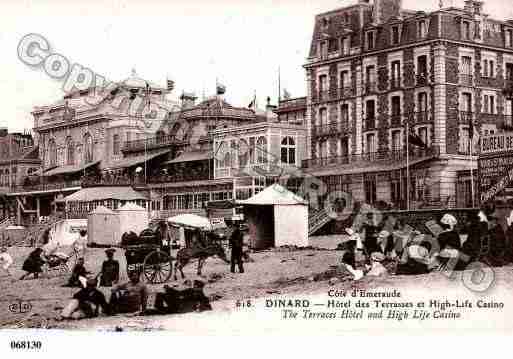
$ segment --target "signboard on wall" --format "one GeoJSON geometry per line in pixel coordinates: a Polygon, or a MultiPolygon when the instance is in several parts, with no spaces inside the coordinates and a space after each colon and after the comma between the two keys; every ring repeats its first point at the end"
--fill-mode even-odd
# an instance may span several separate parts
{"type": "Polygon", "coordinates": [[[480,200],[483,203],[493,199],[503,193],[505,189],[513,184],[513,131],[480,137],[480,153],[478,161],[478,172],[480,200]]]}

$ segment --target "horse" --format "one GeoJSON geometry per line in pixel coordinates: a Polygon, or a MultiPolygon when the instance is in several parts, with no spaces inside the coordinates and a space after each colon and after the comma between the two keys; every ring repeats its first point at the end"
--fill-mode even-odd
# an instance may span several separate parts
{"type": "Polygon", "coordinates": [[[174,268],[174,279],[177,280],[177,270],[181,272],[182,279],[185,278],[183,271],[183,268],[193,259],[198,259],[197,275],[201,276],[201,271],[206,259],[213,256],[217,256],[225,262],[230,263],[223,248],[220,244],[212,242],[203,247],[194,246],[190,248],[183,248],[178,251],[174,268]]]}

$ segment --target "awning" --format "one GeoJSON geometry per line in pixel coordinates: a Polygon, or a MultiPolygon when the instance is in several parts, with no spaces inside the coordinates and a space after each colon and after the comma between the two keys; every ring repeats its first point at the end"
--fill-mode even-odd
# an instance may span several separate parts
{"type": "Polygon", "coordinates": [[[78,191],[62,199],[56,201],[63,202],[88,202],[95,201],[108,200],[112,199],[117,200],[131,201],[138,200],[147,200],[146,196],[141,193],[136,191],[131,187],[126,187],[121,186],[117,187],[95,187],[85,188],[78,191]]]}
{"type": "Polygon", "coordinates": [[[101,170],[109,169],[113,170],[114,169],[129,168],[153,159],[159,156],[169,153],[171,151],[168,149],[149,154],[130,157],[124,158],[118,161],[105,164],[102,162],[101,170]]]}
{"type": "Polygon", "coordinates": [[[74,173],[82,171],[92,166],[96,165],[101,161],[99,160],[97,161],[91,162],[86,164],[78,165],[69,165],[57,167],[49,170],[43,173],[43,176],[49,177],[50,176],[66,174],[74,173]]]}
{"type": "Polygon", "coordinates": [[[192,151],[188,152],[185,152],[181,154],[177,157],[171,160],[167,161],[163,163],[164,165],[183,162],[189,162],[194,161],[207,160],[213,158],[211,151],[192,151]]]}
{"type": "Polygon", "coordinates": [[[200,216],[193,214],[181,214],[176,216],[168,218],[168,223],[179,226],[184,227],[193,228],[197,228],[207,230],[212,230],[212,225],[208,218],[200,216]]]}

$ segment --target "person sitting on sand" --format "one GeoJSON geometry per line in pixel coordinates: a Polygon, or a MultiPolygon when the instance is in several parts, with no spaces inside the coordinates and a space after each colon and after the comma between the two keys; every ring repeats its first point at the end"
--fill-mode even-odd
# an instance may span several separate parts
{"type": "Polygon", "coordinates": [[[140,273],[137,271],[131,271],[129,274],[129,281],[125,283],[113,287],[111,291],[110,306],[113,313],[129,313],[138,312],[144,313],[147,307],[148,291],[146,285],[140,281],[140,273]]]}
{"type": "Polygon", "coordinates": [[[47,262],[42,258],[43,250],[38,247],[31,252],[28,257],[24,262],[22,268],[26,273],[21,276],[20,279],[21,281],[31,274],[33,274],[35,279],[39,278],[39,273],[42,273],[42,266],[47,262]]]}
{"type": "Polygon", "coordinates": [[[438,265],[434,256],[430,256],[430,252],[432,247],[430,241],[422,241],[420,244],[416,243],[412,243],[406,247],[397,266],[396,273],[397,275],[404,274],[425,274],[438,265]]]}
{"type": "Polygon", "coordinates": [[[68,281],[65,285],[62,286],[67,287],[79,287],[84,288],[86,287],[87,277],[88,274],[91,274],[91,272],[87,271],[84,265],[84,258],[80,257],[82,258],[78,258],[77,262],[72,271],[72,273],[68,281]]]}
{"type": "Polygon", "coordinates": [[[97,289],[97,278],[89,278],[86,283],[86,287],[82,289],[73,296],[73,298],[67,306],[62,310],[61,317],[64,319],[78,319],[96,317],[99,315],[100,307],[105,315],[110,313],[109,306],[106,301],[104,294],[97,289]]]}
{"type": "Polygon", "coordinates": [[[209,299],[205,295],[203,291],[204,283],[198,280],[194,280],[192,288],[188,288],[183,290],[174,289],[166,285],[164,287],[164,292],[160,292],[156,294],[155,303],[155,308],[159,314],[167,314],[184,313],[194,311],[204,311],[212,309],[209,299]]]}

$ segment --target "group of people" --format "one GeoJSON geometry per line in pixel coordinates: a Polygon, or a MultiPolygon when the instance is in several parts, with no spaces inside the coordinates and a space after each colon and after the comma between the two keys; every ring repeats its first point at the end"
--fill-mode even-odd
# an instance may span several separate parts
{"type": "Polygon", "coordinates": [[[513,210],[510,216],[506,218],[507,226],[506,231],[500,224],[501,220],[494,209],[484,208],[477,212],[470,212],[465,223],[459,223],[455,216],[448,213],[444,214],[438,221],[428,221],[426,225],[432,233],[422,233],[400,220],[390,217],[385,217],[377,225],[374,213],[368,213],[365,220],[354,227],[345,230],[351,238],[340,246],[345,250],[341,260],[345,268],[357,279],[367,275],[382,275],[390,272],[381,263],[387,261],[396,263],[395,274],[424,274],[433,270],[442,269],[463,270],[472,262],[479,261],[491,266],[501,266],[513,262],[513,210]]]}

